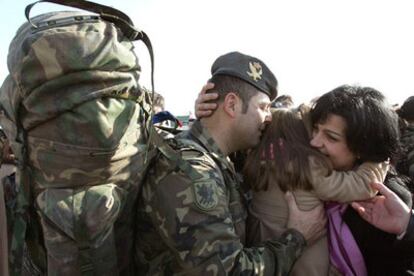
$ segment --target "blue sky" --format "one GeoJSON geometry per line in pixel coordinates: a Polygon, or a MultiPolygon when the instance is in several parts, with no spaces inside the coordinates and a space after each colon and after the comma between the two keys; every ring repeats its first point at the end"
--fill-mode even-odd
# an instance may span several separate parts
{"type": "MultiPolygon", "coordinates": [[[[391,103],[401,103],[409,96],[414,94],[413,70],[414,66],[414,3],[410,0],[259,0],[252,1],[242,0],[138,0],[101,0],[100,3],[116,7],[129,15],[138,27],[144,30],[151,38],[155,53],[155,89],[165,96],[167,109],[178,115],[188,114],[193,108],[193,102],[201,87],[210,76],[210,67],[216,57],[227,52],[237,50],[260,58],[272,69],[279,81],[279,94],[291,94],[296,104],[305,102],[342,84],[357,84],[375,87],[385,94],[391,103]]],[[[0,19],[0,83],[7,74],[6,60],[9,44],[19,26],[25,22],[24,11],[25,6],[34,1],[22,0],[0,0],[2,15],[0,19]]],[[[138,42],[136,48],[143,69],[142,84],[149,87],[149,59],[145,48],[138,42]]],[[[32,11],[33,16],[48,11],[65,10],[66,8],[54,4],[40,3],[32,11]]]]}

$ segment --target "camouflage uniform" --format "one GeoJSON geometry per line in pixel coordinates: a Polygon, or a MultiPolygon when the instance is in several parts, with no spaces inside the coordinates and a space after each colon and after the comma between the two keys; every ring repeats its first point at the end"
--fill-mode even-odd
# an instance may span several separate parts
{"type": "Polygon", "coordinates": [[[143,275],[170,275],[178,272],[187,275],[225,275],[229,274],[240,275],[287,275],[294,261],[300,254],[305,244],[303,236],[295,230],[288,230],[281,238],[264,243],[262,247],[244,248],[246,204],[232,163],[223,154],[200,122],[196,121],[190,130],[179,135],[174,141],[173,148],[179,151],[184,160],[188,161],[197,172],[203,176],[195,181],[161,155],[153,165],[144,184],[139,200],[136,239],[136,258],[139,272],[143,275]]]}

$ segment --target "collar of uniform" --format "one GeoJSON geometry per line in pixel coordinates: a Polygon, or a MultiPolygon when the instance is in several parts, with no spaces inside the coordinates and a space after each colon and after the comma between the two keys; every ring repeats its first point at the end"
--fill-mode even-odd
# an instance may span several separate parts
{"type": "Polygon", "coordinates": [[[219,160],[221,160],[220,165],[231,170],[231,171],[235,171],[230,160],[220,149],[206,128],[202,126],[201,122],[198,120],[196,120],[191,127],[190,132],[193,137],[197,139],[202,146],[207,149],[210,154],[215,158],[219,160]]]}
{"type": "Polygon", "coordinates": [[[217,157],[225,159],[226,157],[220,149],[206,128],[202,126],[201,122],[197,119],[193,124],[190,131],[193,136],[211,153],[217,155],[217,157]]]}

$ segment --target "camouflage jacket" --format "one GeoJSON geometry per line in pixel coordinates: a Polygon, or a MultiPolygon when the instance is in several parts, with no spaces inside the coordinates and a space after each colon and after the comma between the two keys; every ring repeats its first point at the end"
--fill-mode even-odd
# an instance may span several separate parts
{"type": "Polygon", "coordinates": [[[188,161],[197,172],[201,173],[202,177],[196,180],[180,171],[177,167],[161,155],[157,158],[149,172],[138,201],[138,210],[136,240],[136,251],[137,271],[143,275],[169,275],[173,274],[200,275],[287,275],[293,263],[301,252],[305,244],[303,236],[294,230],[289,230],[277,240],[268,241],[260,247],[244,248],[246,207],[232,163],[222,153],[214,141],[197,120],[190,130],[177,136],[172,146],[180,153],[183,159],[188,161]]]}

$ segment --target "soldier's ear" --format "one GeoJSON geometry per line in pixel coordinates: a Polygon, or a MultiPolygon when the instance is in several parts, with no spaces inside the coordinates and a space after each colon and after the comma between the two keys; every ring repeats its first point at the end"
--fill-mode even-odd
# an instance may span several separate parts
{"type": "Polygon", "coordinates": [[[241,104],[241,100],[236,93],[232,92],[230,92],[225,96],[223,104],[223,109],[226,114],[232,118],[234,118],[235,117],[240,104],[241,104]]]}

